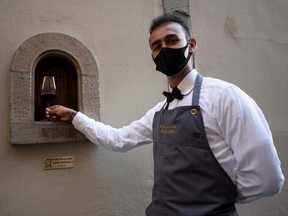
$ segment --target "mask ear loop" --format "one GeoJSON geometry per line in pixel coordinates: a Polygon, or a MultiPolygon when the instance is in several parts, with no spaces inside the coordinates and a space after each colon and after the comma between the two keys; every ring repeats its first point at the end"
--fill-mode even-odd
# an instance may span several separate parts
{"type": "MultiPolygon", "coordinates": [[[[192,69],[195,69],[196,65],[195,67],[195,57],[194,52],[193,50],[192,57],[192,69]]],[[[189,39],[188,41],[188,45],[190,43],[191,39],[189,39]]]]}

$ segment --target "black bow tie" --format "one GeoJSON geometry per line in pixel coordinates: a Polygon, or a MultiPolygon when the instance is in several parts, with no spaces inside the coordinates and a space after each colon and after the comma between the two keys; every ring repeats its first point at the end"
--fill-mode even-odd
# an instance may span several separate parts
{"type": "Polygon", "coordinates": [[[165,110],[167,110],[170,102],[172,102],[175,98],[179,100],[182,100],[184,96],[185,95],[182,95],[180,90],[176,87],[174,88],[173,89],[171,93],[169,92],[164,91],[163,94],[163,95],[167,97],[167,104],[165,108],[165,110]]]}

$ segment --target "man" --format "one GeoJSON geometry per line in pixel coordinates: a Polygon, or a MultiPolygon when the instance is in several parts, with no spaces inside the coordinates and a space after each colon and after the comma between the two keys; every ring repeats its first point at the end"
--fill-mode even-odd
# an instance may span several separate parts
{"type": "Polygon", "coordinates": [[[94,143],[99,143],[108,149],[121,152],[127,151],[135,147],[153,142],[154,164],[154,184],[151,203],[146,210],[146,215],[153,216],[167,215],[172,216],[232,215],[236,215],[235,202],[250,202],[265,196],[269,196],[279,192],[283,185],[284,179],[269,127],[262,112],[253,100],[235,85],[216,79],[201,76],[192,66],[191,56],[196,48],[196,40],[190,37],[189,30],[182,20],[169,14],[165,14],[153,20],[150,29],[149,43],[156,68],[167,76],[172,92],[163,92],[167,99],[161,102],[151,109],[139,120],[133,122],[128,126],[116,129],[93,120],[81,113],[59,105],[53,106],[46,109],[46,117],[64,120],[71,119],[73,125],[94,143]]]}

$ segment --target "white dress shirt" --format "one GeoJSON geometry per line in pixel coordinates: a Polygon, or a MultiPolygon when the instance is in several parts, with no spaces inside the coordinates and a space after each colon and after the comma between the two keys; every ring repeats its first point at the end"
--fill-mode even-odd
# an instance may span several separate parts
{"type": "MultiPolygon", "coordinates": [[[[204,76],[199,101],[202,113],[207,138],[210,146],[216,158],[222,167],[230,177],[236,186],[238,192],[237,197],[237,202],[249,202],[262,197],[272,195],[281,191],[284,181],[284,177],[281,170],[280,163],[273,141],[270,129],[262,112],[253,99],[236,86],[230,83],[204,76]]],[[[166,101],[164,100],[151,109],[140,119],[131,123],[130,125],[117,129],[94,120],[86,116],[79,111],[72,121],[75,128],[81,132],[92,142],[96,144],[100,144],[107,149],[120,152],[125,152],[141,145],[152,143],[152,125],[154,114],[162,108],[166,101]]],[[[197,74],[197,70],[192,70],[181,82],[178,87],[185,96],[182,100],[175,99],[169,104],[169,110],[179,106],[191,106],[194,83],[197,74]]]]}

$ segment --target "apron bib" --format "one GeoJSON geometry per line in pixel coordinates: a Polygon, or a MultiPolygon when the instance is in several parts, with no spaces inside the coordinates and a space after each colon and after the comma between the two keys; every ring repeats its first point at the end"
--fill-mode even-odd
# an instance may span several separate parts
{"type": "Polygon", "coordinates": [[[154,160],[154,185],[152,195],[152,201],[146,210],[146,216],[187,216],[222,215],[228,216],[237,215],[235,204],[236,189],[232,181],[223,169],[216,159],[211,150],[207,140],[199,102],[200,91],[203,77],[198,74],[195,83],[191,106],[177,107],[171,110],[161,110],[155,113],[153,124],[153,136],[154,144],[153,148],[154,160]]]}

